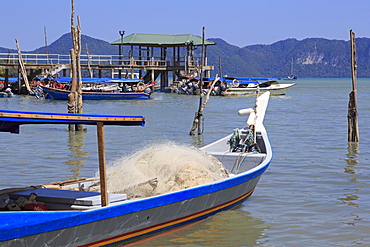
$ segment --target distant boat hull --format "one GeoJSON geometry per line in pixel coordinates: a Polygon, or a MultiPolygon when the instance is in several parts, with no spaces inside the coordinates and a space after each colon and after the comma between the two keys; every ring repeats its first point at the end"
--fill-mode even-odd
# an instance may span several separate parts
{"type": "MultiPolygon", "coordinates": [[[[223,92],[222,93],[223,96],[253,96],[257,95],[257,88],[255,87],[229,87],[223,92]]],[[[289,84],[274,84],[270,86],[266,87],[260,87],[259,90],[260,93],[265,93],[263,92],[269,91],[270,92],[272,96],[285,95],[292,86],[296,85],[296,83],[293,83],[289,84]]]]}
{"type": "Polygon", "coordinates": [[[298,79],[297,76],[291,76],[289,77],[283,79],[285,80],[297,80],[298,79]]]}
{"type": "Polygon", "coordinates": [[[4,92],[0,92],[0,98],[9,98],[13,97],[13,94],[9,94],[4,92]]]}
{"type": "MultiPolygon", "coordinates": [[[[82,92],[82,99],[85,100],[145,100],[150,99],[150,95],[149,93],[141,92],[82,92]]],[[[52,99],[59,100],[68,100],[68,95],[70,91],[59,89],[42,86],[41,87],[45,93],[49,94],[52,99]]]]}

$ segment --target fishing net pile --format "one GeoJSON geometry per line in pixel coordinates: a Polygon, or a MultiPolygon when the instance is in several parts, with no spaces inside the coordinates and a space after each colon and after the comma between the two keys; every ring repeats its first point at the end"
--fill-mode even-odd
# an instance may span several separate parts
{"type": "Polygon", "coordinates": [[[108,191],[111,193],[123,193],[127,194],[128,198],[137,198],[157,195],[180,190],[186,188],[195,186],[218,180],[228,176],[228,172],[216,158],[196,148],[177,144],[168,141],[167,143],[155,144],[113,162],[107,169],[107,179],[108,191]]]}

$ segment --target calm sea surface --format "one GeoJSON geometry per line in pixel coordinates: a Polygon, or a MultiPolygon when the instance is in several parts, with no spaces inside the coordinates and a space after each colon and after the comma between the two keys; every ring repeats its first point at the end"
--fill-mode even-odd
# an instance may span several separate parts
{"type": "MultiPolygon", "coordinates": [[[[370,79],[358,79],[358,104],[360,139],[358,144],[347,142],[347,109],[352,79],[298,79],[297,84],[285,96],[271,97],[265,119],[265,125],[272,143],[274,154],[272,163],[261,179],[253,195],[239,208],[218,214],[194,225],[141,242],[137,246],[355,246],[370,246],[370,79]]],[[[152,143],[168,140],[195,146],[202,146],[231,133],[234,127],[244,127],[245,119],[237,115],[237,109],[254,106],[255,97],[211,97],[205,109],[204,133],[201,137],[188,135],[199,103],[199,96],[191,96],[155,93],[150,101],[84,101],[84,113],[142,115],[147,118],[146,127],[126,127],[106,126],[105,131],[107,161],[114,160],[152,143]]],[[[21,134],[1,133],[0,178],[0,187],[35,185],[81,177],[90,177],[96,175],[98,162],[97,151],[96,127],[86,126],[87,131],[80,133],[66,133],[67,125],[21,126],[21,134]]],[[[41,99],[29,96],[17,96],[13,98],[0,98],[1,109],[32,111],[67,112],[66,102],[41,99]]]]}

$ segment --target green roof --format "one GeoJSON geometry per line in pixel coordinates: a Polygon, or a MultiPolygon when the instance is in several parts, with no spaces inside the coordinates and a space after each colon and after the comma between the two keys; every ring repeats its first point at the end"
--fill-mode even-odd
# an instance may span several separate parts
{"type": "MultiPolygon", "coordinates": [[[[160,34],[134,33],[130,35],[125,37],[121,40],[119,39],[109,44],[116,45],[127,45],[148,46],[186,46],[190,41],[195,46],[202,46],[202,38],[191,34],[174,35],[160,34]]],[[[216,43],[207,40],[203,40],[205,45],[215,45],[216,43]]]]}

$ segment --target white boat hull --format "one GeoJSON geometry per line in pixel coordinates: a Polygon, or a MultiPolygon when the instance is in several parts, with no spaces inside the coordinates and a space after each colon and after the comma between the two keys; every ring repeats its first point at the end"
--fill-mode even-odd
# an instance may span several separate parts
{"type": "MultiPolygon", "coordinates": [[[[229,87],[223,92],[222,93],[223,96],[253,96],[257,95],[257,88],[255,87],[243,87],[245,88],[239,87],[229,87]]],[[[292,83],[290,84],[274,84],[268,87],[260,87],[259,90],[260,94],[265,93],[263,92],[269,91],[273,96],[284,95],[285,95],[290,88],[296,84],[297,83],[292,83]]]]}

